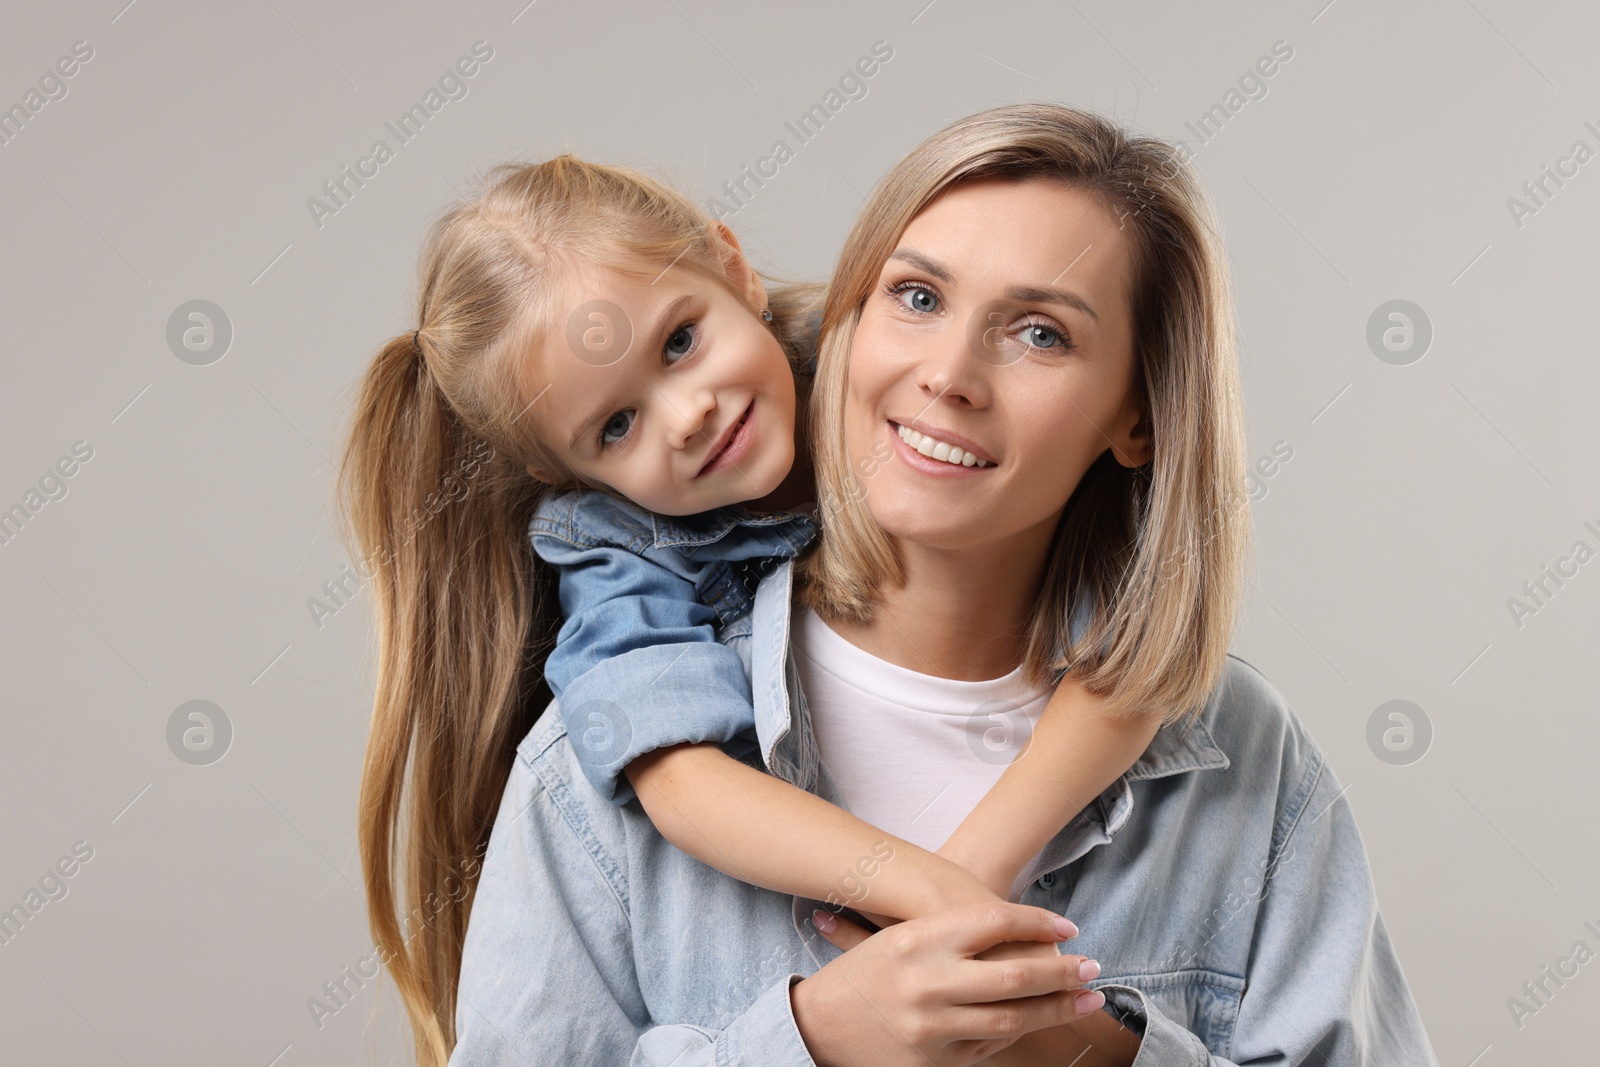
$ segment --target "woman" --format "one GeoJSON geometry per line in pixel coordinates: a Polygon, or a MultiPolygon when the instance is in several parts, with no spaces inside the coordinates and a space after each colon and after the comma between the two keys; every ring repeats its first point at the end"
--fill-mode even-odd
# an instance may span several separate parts
{"type": "MultiPolygon", "coordinates": [[[[939,839],[902,795],[993,778],[992,756],[976,741],[963,762],[941,723],[900,720],[924,762],[896,762],[902,735],[874,730],[905,686],[988,730],[995,706],[1026,712],[1065,665],[1128,706],[1180,706],[1193,714],[1161,729],[1136,765],[1058,834],[1036,858],[1020,904],[978,905],[896,925],[876,934],[813,911],[818,902],[781,897],[726,877],[668,846],[635,803],[618,809],[588,791],[558,716],[546,715],[523,739],[509,768],[495,751],[520,725],[510,708],[448,753],[451,730],[418,738],[415,789],[459,815],[419,820],[432,837],[411,843],[413,883],[444,888],[441,871],[478,844],[473,805],[505,781],[463,942],[461,908],[442,907],[404,947],[393,942],[393,895],[370,895],[392,920],[380,933],[417,1029],[422,1062],[450,1043],[450,965],[459,946],[452,1063],[864,1064],[1069,1063],[1254,1064],[1435,1062],[1379,914],[1354,818],[1324,757],[1272,687],[1226,653],[1244,557],[1243,445],[1224,258],[1196,180],[1171,148],[1067,107],[1021,105],[970,116],[920,145],[880,183],[845,245],[825,312],[814,409],[823,537],[815,553],[761,577],[753,611],[720,635],[749,665],[764,767],[922,845],[939,839]],[[1083,930],[1067,947],[1098,960],[1105,1011],[1074,1019],[1077,978],[1039,958],[999,960],[998,942],[1056,940],[1048,912],[1069,915],[1083,930]],[[982,469],[927,462],[908,443],[907,431],[959,445],[993,462],[982,469]]],[[[503,698],[522,660],[492,661],[503,698]]],[[[489,613],[513,598],[484,596],[489,613]]]]}

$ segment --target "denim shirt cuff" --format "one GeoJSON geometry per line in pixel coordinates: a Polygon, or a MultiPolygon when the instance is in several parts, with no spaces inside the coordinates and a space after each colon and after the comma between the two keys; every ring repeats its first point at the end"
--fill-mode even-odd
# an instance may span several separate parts
{"type": "Polygon", "coordinates": [[[1206,1067],[1214,1062],[1209,1051],[1196,1035],[1161,1012],[1139,989],[1125,985],[1107,984],[1091,986],[1106,996],[1104,1010],[1125,1027],[1141,1037],[1140,1047],[1132,1067],[1206,1067]]]}
{"type": "Polygon", "coordinates": [[[723,1033],[717,1045],[715,1067],[817,1067],[803,1041],[793,1014],[790,992],[792,984],[804,976],[793,972],[768,988],[723,1033]]]}

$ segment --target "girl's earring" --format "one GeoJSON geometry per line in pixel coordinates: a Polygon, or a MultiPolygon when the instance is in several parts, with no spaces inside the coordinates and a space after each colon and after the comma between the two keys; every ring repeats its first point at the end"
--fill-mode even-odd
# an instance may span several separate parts
{"type": "Polygon", "coordinates": [[[773,314],[770,308],[763,308],[760,313],[761,317],[765,323],[770,323],[773,321],[773,314]]]}

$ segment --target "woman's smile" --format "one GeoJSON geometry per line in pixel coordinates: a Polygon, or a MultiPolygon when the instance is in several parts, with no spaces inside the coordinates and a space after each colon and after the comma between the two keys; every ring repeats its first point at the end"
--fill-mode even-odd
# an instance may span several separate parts
{"type": "Polygon", "coordinates": [[[891,446],[895,454],[911,469],[921,471],[936,477],[972,477],[993,469],[995,465],[992,461],[978,458],[976,453],[951,443],[952,434],[925,434],[890,419],[886,425],[891,436],[891,446]]]}

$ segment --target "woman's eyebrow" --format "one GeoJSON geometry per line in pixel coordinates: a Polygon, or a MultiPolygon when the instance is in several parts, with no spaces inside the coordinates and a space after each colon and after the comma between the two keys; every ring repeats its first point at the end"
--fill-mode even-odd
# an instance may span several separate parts
{"type": "Polygon", "coordinates": [[[1090,305],[1076,294],[1066,290],[1047,287],[1015,286],[1005,290],[1007,298],[1023,303],[1056,303],[1077,309],[1088,315],[1098,323],[1098,315],[1090,305]]]}
{"type": "MultiPolygon", "coordinates": [[[[1074,308],[1088,315],[1098,323],[1098,315],[1088,303],[1076,294],[1066,290],[1049,287],[1027,286],[1013,286],[1006,290],[1006,298],[1023,303],[1054,303],[1074,308]]],[[[952,273],[924,254],[912,248],[899,248],[890,255],[888,259],[903,261],[947,284],[954,284],[954,278],[952,273]]]]}
{"type": "Polygon", "coordinates": [[[953,284],[954,276],[947,270],[925,255],[913,249],[907,248],[900,248],[893,252],[888,259],[906,262],[947,284],[953,284]]]}

